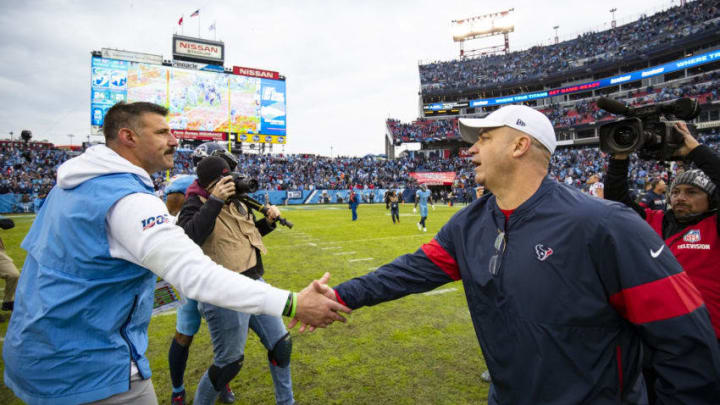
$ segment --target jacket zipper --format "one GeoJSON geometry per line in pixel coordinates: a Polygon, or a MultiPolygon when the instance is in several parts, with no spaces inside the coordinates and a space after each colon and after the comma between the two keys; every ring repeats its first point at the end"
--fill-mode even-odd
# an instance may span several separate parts
{"type": "Polygon", "coordinates": [[[623,397],[623,379],[622,358],[622,354],[621,347],[620,345],[616,345],[616,358],[618,374],[619,392],[619,397],[621,401],[623,397]]]}
{"type": "MultiPolygon", "coordinates": [[[[131,358],[131,364],[134,360],[137,366],[136,358],[138,357],[134,347],[131,343],[127,335],[126,329],[134,313],[135,309],[137,305],[138,296],[135,294],[131,309],[129,314],[126,320],[120,329],[121,336],[125,341],[128,346],[129,353],[131,358]]],[[[130,389],[131,380],[132,376],[132,363],[130,368],[128,384],[130,389]]],[[[137,371],[140,373],[139,366],[137,371]]]]}

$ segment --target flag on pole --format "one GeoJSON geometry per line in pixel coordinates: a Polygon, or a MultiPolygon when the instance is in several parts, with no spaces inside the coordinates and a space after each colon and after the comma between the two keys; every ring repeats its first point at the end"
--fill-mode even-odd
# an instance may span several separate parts
{"type": "Polygon", "coordinates": [[[182,25],[183,23],[183,17],[181,17],[178,22],[178,25],[182,25]]]}
{"type": "Polygon", "coordinates": [[[212,22],[214,23],[210,25],[208,30],[211,31],[215,31],[216,27],[215,26],[215,22],[212,22]]]}
{"type": "Polygon", "coordinates": [[[198,9],[190,15],[190,17],[194,17],[199,16],[199,14],[200,10],[198,9]]]}

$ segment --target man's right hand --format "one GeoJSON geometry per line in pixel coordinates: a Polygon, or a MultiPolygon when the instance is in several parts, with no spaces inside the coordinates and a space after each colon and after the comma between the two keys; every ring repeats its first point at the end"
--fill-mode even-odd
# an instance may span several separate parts
{"type": "Polygon", "coordinates": [[[295,316],[287,326],[292,329],[297,323],[301,324],[300,332],[304,331],[307,326],[311,332],[318,327],[324,328],[335,321],[346,322],[346,319],[337,312],[351,313],[351,309],[337,302],[333,290],[327,286],[330,274],[326,273],[320,280],[315,280],[298,294],[298,302],[295,316]]]}
{"type": "Polygon", "coordinates": [[[225,201],[230,197],[235,194],[235,185],[233,181],[232,176],[225,176],[217,182],[213,188],[211,195],[220,200],[225,201]]]}

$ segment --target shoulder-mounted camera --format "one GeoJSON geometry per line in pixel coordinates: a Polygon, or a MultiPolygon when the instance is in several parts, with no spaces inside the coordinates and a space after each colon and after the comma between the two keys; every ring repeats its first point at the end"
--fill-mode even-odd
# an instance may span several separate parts
{"type": "MultiPolygon", "coordinates": [[[[688,121],[697,117],[700,112],[700,106],[696,101],[689,98],[681,98],[671,102],[659,103],[638,107],[628,107],[615,100],[603,97],[598,100],[597,104],[599,108],[614,114],[621,115],[628,118],[599,126],[599,132],[600,150],[607,153],[628,153],[636,151],[640,159],[661,161],[682,160],[681,156],[673,156],[674,152],[684,144],[684,137],[674,126],[678,120],[688,121]]],[[[687,124],[694,137],[695,128],[694,124],[687,124]]]]}

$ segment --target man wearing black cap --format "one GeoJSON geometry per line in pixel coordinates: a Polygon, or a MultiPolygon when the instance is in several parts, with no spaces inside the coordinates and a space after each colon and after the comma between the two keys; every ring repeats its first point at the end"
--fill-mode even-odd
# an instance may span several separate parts
{"type": "MultiPolygon", "coordinates": [[[[276,206],[270,206],[266,217],[258,221],[244,204],[233,197],[236,191],[228,162],[220,156],[209,156],[200,161],[196,169],[198,180],[187,189],[187,197],[179,216],[178,223],[192,240],[202,248],[203,252],[219,264],[250,278],[261,281],[264,271],[261,254],[267,252],[262,240],[263,236],[275,229],[275,221],[281,214],[276,206]]],[[[252,328],[268,351],[269,366],[275,387],[275,395],[277,404],[290,404],[294,402],[290,369],[291,339],[280,317],[242,313],[202,302],[198,308],[206,320],[211,334],[215,354],[214,363],[202,377],[196,392],[194,402],[198,404],[214,404],[217,398],[242,367],[248,328],[252,328]]]]}
{"type": "MultiPolygon", "coordinates": [[[[654,230],[663,238],[666,244],[650,251],[651,256],[656,257],[667,247],[671,251],[702,295],[709,312],[716,337],[720,341],[720,272],[717,267],[720,262],[720,219],[717,214],[720,203],[716,185],[720,184],[720,157],[708,147],[700,144],[690,133],[685,123],[680,123],[675,126],[684,136],[684,144],[675,154],[692,162],[699,168],[682,173],[672,181],[669,194],[671,208],[667,212],[642,206],[634,202],[628,192],[627,176],[629,163],[627,154],[616,154],[610,158],[608,169],[606,198],[621,202],[632,208],[651,225],[654,230]]],[[[653,387],[654,371],[647,367],[645,371],[648,388],[653,387]]],[[[653,390],[649,389],[651,404],[653,401],[653,390]]]]}

